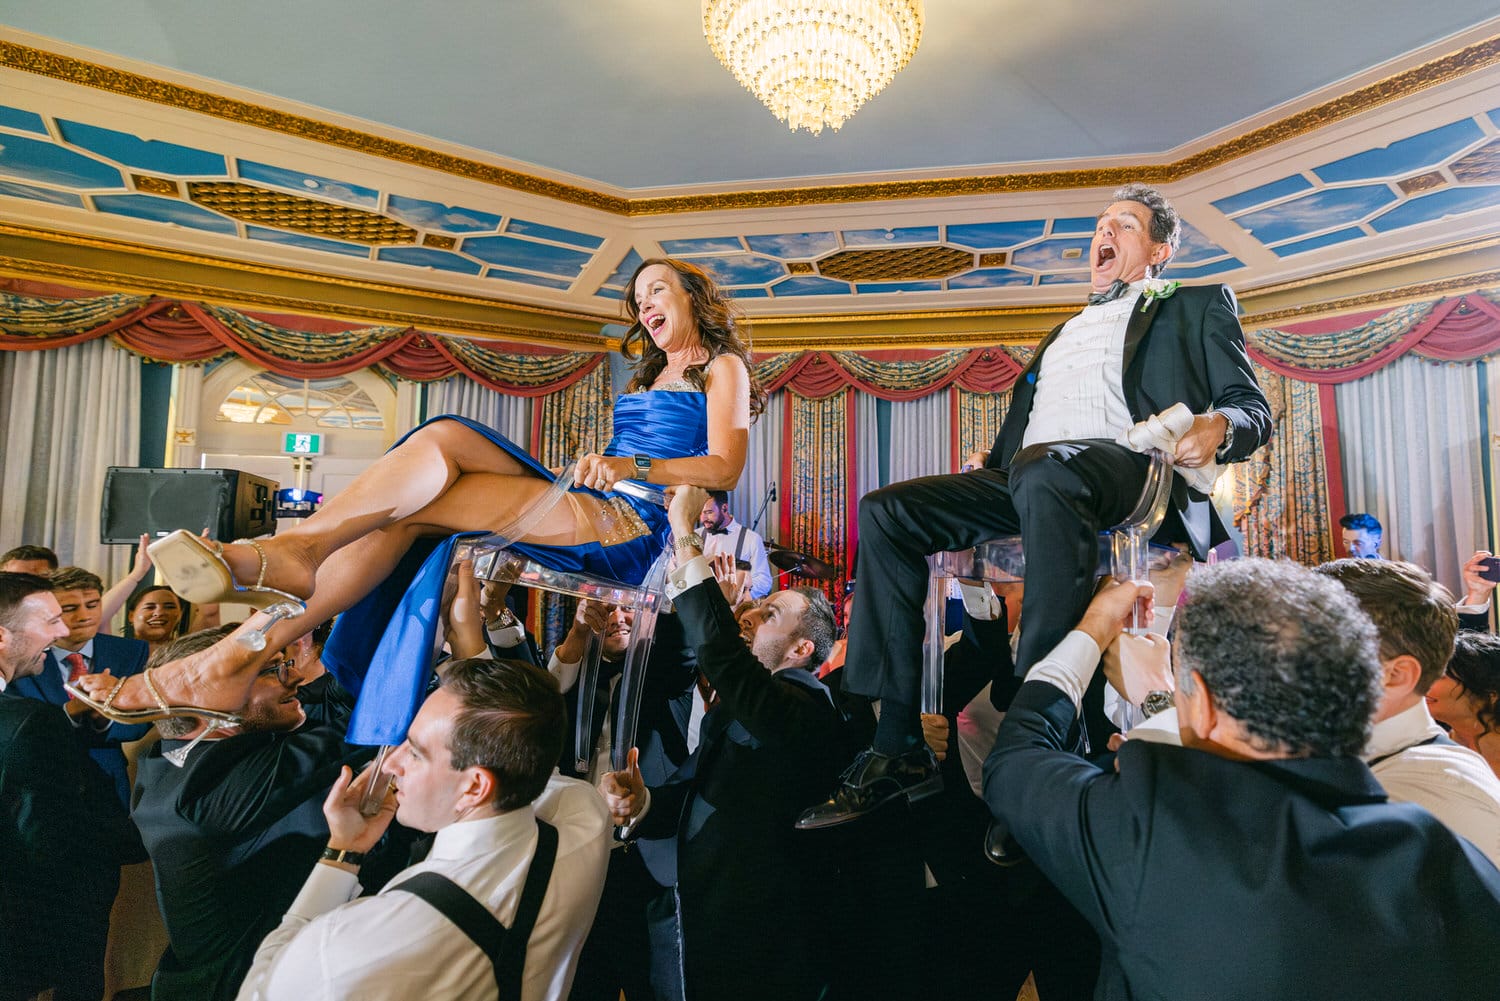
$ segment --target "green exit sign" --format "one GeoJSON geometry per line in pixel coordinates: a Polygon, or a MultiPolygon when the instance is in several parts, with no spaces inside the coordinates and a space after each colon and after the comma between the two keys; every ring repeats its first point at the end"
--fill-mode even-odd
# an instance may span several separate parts
{"type": "Polygon", "coordinates": [[[283,453],[294,455],[318,455],[322,454],[323,435],[314,433],[307,433],[285,432],[284,437],[283,453]]]}

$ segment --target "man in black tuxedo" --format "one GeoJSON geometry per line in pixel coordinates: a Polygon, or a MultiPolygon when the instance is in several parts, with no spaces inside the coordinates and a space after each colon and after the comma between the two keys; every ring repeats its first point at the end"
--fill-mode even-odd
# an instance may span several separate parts
{"type": "MultiPolygon", "coordinates": [[[[242,725],[212,732],[189,749],[208,724],[190,716],[158,722],[163,740],[139,760],[132,815],[154,863],[157,893],[171,943],[151,982],[154,1001],[221,1001],[234,997],[263,937],[275,928],[319,857],[329,835],[321,804],[345,763],[358,769],[375,751],[343,744],[353,700],[326,674],[301,691],[292,646],[261,670],[242,712],[242,725]],[[165,756],[186,751],[181,767],[165,756]]],[[[159,650],[154,662],[175,660],[211,646],[235,627],[227,626],[188,635],[159,650]]]]}
{"type": "Polygon", "coordinates": [[[1500,949],[1500,870],[1420,806],[1391,802],[1362,759],[1383,683],[1376,628],[1342,585],[1291,563],[1246,558],[1196,572],[1176,627],[1174,700],[1183,747],[1130,738],[1117,754],[1117,771],[1103,769],[1070,753],[1082,691],[1148,585],[1118,584],[1099,593],[1073,631],[1031,671],[1009,708],[984,771],[984,798],[1031,858],[1098,931],[1104,950],[1098,998],[1244,998],[1470,999],[1495,994],[1494,957],[1500,949]]]}
{"type": "Polygon", "coordinates": [[[776,592],[735,619],[692,530],[707,495],[696,487],[679,487],[668,510],[680,561],[667,586],[699,670],[712,689],[697,748],[665,783],[647,788],[637,766],[607,773],[599,784],[618,824],[630,824],[632,836],[661,843],[675,862],[675,873],[652,872],[667,887],[653,912],[653,984],[659,997],[726,998],[816,998],[822,986],[813,957],[814,911],[826,903],[809,845],[791,827],[798,808],[837,774],[840,717],[828,692],[810,671],[826,658],[834,636],[833,610],[823,593],[810,589],[776,592]]]}
{"type": "MultiPolygon", "coordinates": [[[[1115,441],[1133,425],[1180,403],[1196,415],[1170,458],[1181,468],[1244,460],[1270,437],[1271,413],[1250,366],[1232,292],[1225,286],[1182,287],[1156,279],[1181,239],[1177,213],[1159,192],[1143,185],[1128,185],[1100,215],[1091,246],[1090,305],[1047,335],[1013,389],[1012,403],[983,468],[966,473],[917,478],[872,492],[860,500],[857,569],[862,601],[880,614],[857,617],[850,637],[845,684],[854,692],[883,699],[873,750],[865,753],[830,800],[803,813],[798,826],[821,827],[854,819],[897,797],[918,798],[940,788],[936,763],[922,741],[919,717],[923,607],[928,583],[927,555],[1019,533],[1030,559],[1016,669],[1023,673],[1064,636],[1086,607],[1094,586],[1099,532],[1127,518],[1139,497],[1148,471],[1149,457],[1115,441]]],[[[1187,542],[1199,558],[1228,535],[1205,493],[1192,489],[1177,475],[1166,521],[1156,537],[1157,542],[1187,542]]]]}
{"type": "Polygon", "coordinates": [[[140,839],[102,771],[88,757],[59,708],[15,693],[15,682],[43,670],[47,646],[69,631],[48,579],[0,571],[0,1001],[29,998],[50,989],[56,1001],[98,1001],[104,990],[103,964],[110,909],[118,888],[120,865],[145,859],[140,839]]]}
{"type": "MultiPolygon", "coordinates": [[[[48,650],[43,669],[37,675],[16,680],[15,693],[62,707],[71,699],[62,684],[83,673],[109,673],[118,678],[140,673],[146,663],[150,651],[146,642],[100,634],[103,584],[98,576],[79,567],[62,567],[49,577],[69,631],[48,650]]],[[[150,724],[131,725],[108,722],[90,712],[72,718],[95,763],[110,777],[122,806],[128,807],[130,787],[127,766],[120,744],[145,737],[150,724]]]]}

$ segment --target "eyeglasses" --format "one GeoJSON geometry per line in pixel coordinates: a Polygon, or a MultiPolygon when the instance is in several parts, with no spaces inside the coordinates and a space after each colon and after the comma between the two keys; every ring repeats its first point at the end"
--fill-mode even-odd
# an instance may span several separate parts
{"type": "Polygon", "coordinates": [[[288,656],[281,656],[270,662],[257,673],[261,676],[268,676],[274,673],[279,683],[287,687],[295,687],[300,680],[295,659],[288,656]]]}

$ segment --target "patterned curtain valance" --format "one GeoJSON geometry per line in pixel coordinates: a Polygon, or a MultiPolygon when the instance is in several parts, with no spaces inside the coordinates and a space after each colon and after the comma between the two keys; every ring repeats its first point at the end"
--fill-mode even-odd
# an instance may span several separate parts
{"type": "Polygon", "coordinates": [[[817,351],[778,354],[756,359],[754,373],[769,393],[788,387],[806,399],[822,399],[850,387],[886,400],[903,401],[919,398],[955,385],[970,392],[1002,392],[1010,388],[1024,367],[1026,355],[1003,346],[972,349],[927,350],[817,351]]]}
{"type": "Polygon", "coordinates": [[[103,295],[15,279],[0,279],[0,350],[48,350],[108,336],[123,347],[150,360],[167,363],[199,363],[233,353],[278,374],[309,379],[343,375],[375,364],[406,380],[426,382],[461,374],[496,391],[528,397],[548,395],[589,375],[606,358],[603,352],[572,352],[531,345],[475,341],[396,326],[360,326],[337,320],[291,315],[242,312],[225,307],[153,297],[112,294],[103,295]]]}
{"type": "Polygon", "coordinates": [[[1409,304],[1391,309],[1337,317],[1275,329],[1257,330],[1246,335],[1251,358],[1278,374],[1313,383],[1332,384],[1353,381],[1386,366],[1408,352],[1440,361],[1470,361],[1500,351],[1500,299],[1495,290],[1485,290],[1453,298],[1409,304]]]}

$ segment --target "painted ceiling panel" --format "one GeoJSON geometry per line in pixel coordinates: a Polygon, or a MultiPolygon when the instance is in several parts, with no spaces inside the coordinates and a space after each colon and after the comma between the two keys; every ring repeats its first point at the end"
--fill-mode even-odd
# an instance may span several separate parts
{"type": "Polygon", "coordinates": [[[622,290],[625,284],[638,267],[642,264],[643,260],[638,251],[632,248],[619,263],[612,274],[601,285],[596,294],[605,295],[610,292],[606,297],[612,297],[612,293],[622,290]]]}
{"type": "MultiPolygon", "coordinates": [[[[946,226],[946,243],[971,248],[977,250],[1006,249],[1042,236],[1046,231],[1046,220],[1032,220],[1016,222],[1000,222],[951,225],[946,226]]],[[[1088,227],[1092,230],[1092,220],[1088,227]]]]}
{"type": "Polygon", "coordinates": [[[743,254],[736,256],[689,258],[695,264],[705,269],[723,284],[732,286],[757,285],[772,281],[787,274],[787,268],[779,262],[755,255],[743,254]]]}
{"type": "Polygon", "coordinates": [[[226,159],[220,155],[160,140],[145,140],[127,133],[58,118],[57,126],[62,138],[70,144],[132,168],[180,176],[222,177],[226,174],[226,159]]]}
{"type": "Polygon", "coordinates": [[[772,294],[778,298],[788,296],[810,296],[844,294],[850,294],[852,290],[848,283],[832,281],[821,277],[804,276],[788,278],[770,287],[772,294]]]}
{"type": "Polygon", "coordinates": [[[1226,259],[1194,267],[1183,267],[1169,266],[1164,272],[1164,277],[1176,280],[1189,281],[1220,274],[1243,267],[1243,263],[1235,258],[1231,257],[1226,259]]]}
{"type": "Polygon", "coordinates": [[[387,212],[418,228],[459,235],[495,233],[500,229],[503,217],[498,214],[393,194],[388,197],[387,212]]]}
{"type": "Polygon", "coordinates": [[[1284,258],[1361,238],[1369,234],[1361,227],[1350,227],[1304,240],[1280,244],[1273,248],[1273,252],[1280,257],[1284,258]]]}
{"type": "Polygon", "coordinates": [[[604,238],[571,230],[513,218],[505,230],[509,233],[560,243],[591,250],[596,250],[604,244],[604,238]]]}
{"type": "Polygon", "coordinates": [[[1230,215],[1260,205],[1266,204],[1284,197],[1313,188],[1312,182],[1300,175],[1293,175],[1234,195],[1216,200],[1212,204],[1223,213],[1230,215]]]}
{"type": "MultiPolygon", "coordinates": [[[[1035,278],[1030,274],[1004,268],[978,269],[949,279],[947,285],[951,289],[1031,286],[1035,278]]],[[[1068,278],[1067,281],[1081,281],[1085,278],[1068,278]]]]}
{"type": "Polygon", "coordinates": [[[1054,220],[1052,226],[1052,235],[1063,235],[1092,234],[1096,227],[1098,217],[1092,216],[1065,218],[1054,220]]]}
{"type": "Polygon", "coordinates": [[[378,250],[377,259],[381,261],[404,264],[463,274],[478,275],[481,270],[481,265],[475,261],[455,253],[423,247],[385,247],[378,250]]]}
{"type": "Polygon", "coordinates": [[[1378,232],[1385,232],[1403,227],[1485,209],[1500,207],[1500,185],[1451,188],[1412,199],[1372,220],[1370,226],[1378,232]]]}
{"type": "Polygon", "coordinates": [[[869,247],[937,243],[940,239],[938,227],[933,226],[888,229],[843,230],[843,242],[846,247],[869,247]]]}
{"type": "Polygon", "coordinates": [[[1482,138],[1483,134],[1474,120],[1466,119],[1389,144],[1314,168],[1314,173],[1325,182],[1331,183],[1396,177],[1440,163],[1482,138]]]}
{"type": "Polygon", "coordinates": [[[1011,261],[1013,265],[1039,271],[1063,271],[1087,270],[1089,266],[1087,257],[1091,240],[1087,238],[1054,238],[1019,249],[1012,254],[1011,261]]]}
{"type": "Polygon", "coordinates": [[[838,236],[832,232],[747,236],[744,240],[751,250],[761,254],[786,260],[800,260],[814,258],[831,252],[839,248],[838,236]]]}
{"type": "Polygon", "coordinates": [[[1269,244],[1305,237],[1326,229],[1359,221],[1378,209],[1396,200],[1398,196],[1387,185],[1367,185],[1353,188],[1329,189],[1302,196],[1274,207],[1238,217],[1236,221],[1262,243],[1269,244]]]}
{"type": "Polygon", "coordinates": [[[860,294],[877,294],[903,292],[934,292],[943,290],[943,283],[939,281],[906,281],[904,282],[881,282],[855,283],[855,289],[860,294]]]}
{"type": "Polygon", "coordinates": [[[496,267],[490,267],[485,273],[485,277],[502,279],[534,286],[563,290],[570,288],[572,283],[565,280],[518,272],[496,267]]]}
{"type": "Polygon", "coordinates": [[[312,195],[371,210],[378,206],[379,194],[375,189],[314,174],[242,159],[238,162],[238,174],[241,179],[293,192],[302,195],[312,195]]]}
{"type": "Polygon", "coordinates": [[[2,135],[0,139],[0,174],[17,179],[80,189],[121,189],[125,186],[120,171],[85,155],[61,147],[52,142],[14,135],[2,135]]]}
{"type": "Polygon", "coordinates": [[[42,117],[36,113],[6,106],[0,106],[0,127],[42,134],[47,135],[46,125],[42,117]]]}
{"type": "Polygon", "coordinates": [[[320,238],[298,233],[289,233],[281,230],[247,224],[246,235],[249,239],[367,259],[370,257],[370,248],[362,245],[320,238]]]}
{"type": "Polygon", "coordinates": [[[9,181],[0,180],[0,196],[19,197],[46,203],[83,208],[84,204],[82,197],[71,192],[65,192],[9,181]]]}
{"type": "Polygon", "coordinates": [[[1192,224],[1183,219],[1181,223],[1181,243],[1171,262],[1175,266],[1186,266],[1204,263],[1227,253],[1225,249],[1211,240],[1192,224]]]}
{"type": "Polygon", "coordinates": [[[491,264],[540,272],[560,277],[576,278],[592,259],[592,255],[578,251],[508,236],[472,237],[463,240],[461,247],[463,252],[491,264]]]}
{"type": "Polygon", "coordinates": [[[92,200],[97,211],[176,225],[227,235],[237,235],[236,223],[226,217],[183,200],[144,194],[111,194],[94,196],[92,200]]]}
{"type": "Polygon", "coordinates": [[[662,251],[670,256],[688,256],[694,254],[740,252],[746,249],[739,237],[737,236],[661,240],[662,251]]]}

